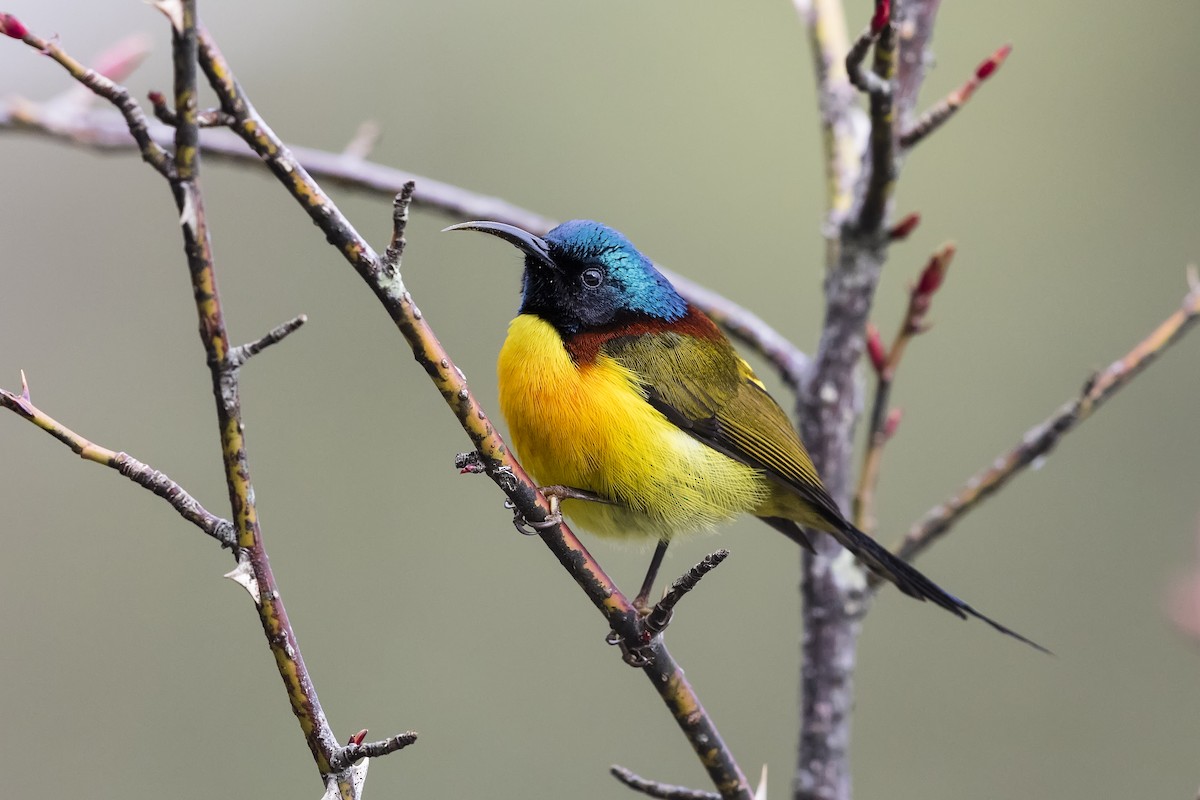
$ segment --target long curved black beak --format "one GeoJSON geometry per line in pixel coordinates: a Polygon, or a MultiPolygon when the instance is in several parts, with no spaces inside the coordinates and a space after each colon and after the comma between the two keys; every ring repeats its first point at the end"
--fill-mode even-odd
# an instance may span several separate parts
{"type": "Polygon", "coordinates": [[[517,247],[537,264],[557,271],[557,266],[550,256],[548,244],[541,238],[517,227],[503,223],[490,221],[470,221],[446,227],[443,231],[470,230],[484,232],[498,237],[517,247]]]}

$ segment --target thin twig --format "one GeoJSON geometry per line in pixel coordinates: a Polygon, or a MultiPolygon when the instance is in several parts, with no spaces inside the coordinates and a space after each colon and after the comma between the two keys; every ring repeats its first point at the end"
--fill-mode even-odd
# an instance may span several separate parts
{"type": "Polygon", "coordinates": [[[896,71],[896,28],[890,17],[890,0],[876,0],[876,10],[871,25],[871,31],[876,40],[874,45],[872,71],[872,80],[863,82],[869,97],[870,145],[865,184],[855,225],[864,235],[875,235],[887,215],[896,179],[894,107],[893,100],[893,83],[896,71]]]}
{"type": "MultiPolygon", "coordinates": [[[[212,377],[228,486],[234,513],[240,575],[234,574],[250,589],[267,638],[293,706],[320,772],[334,780],[345,797],[353,797],[352,778],[349,772],[330,775],[329,758],[340,749],[320,706],[288,618],[263,545],[257,519],[241,419],[237,380],[237,364],[230,360],[232,354],[217,289],[203,196],[197,179],[199,168],[195,0],[160,0],[154,4],[171,21],[175,100],[174,152],[173,163],[163,147],[149,138],[147,121],[127,90],[83,67],[58,47],[21,28],[19,38],[51,56],[82,84],[118,107],[145,160],[169,181],[177,207],[204,347],[212,377]]],[[[13,35],[13,17],[1,16],[3,32],[13,35]]]]}
{"type": "Polygon", "coordinates": [[[941,100],[927,111],[910,127],[904,130],[899,137],[899,143],[902,148],[910,149],[941,127],[965,105],[982,83],[994,74],[1001,67],[1011,51],[1011,45],[1004,45],[978,66],[973,74],[964,84],[941,100]]]}
{"type": "MultiPolygon", "coordinates": [[[[168,126],[175,127],[178,123],[178,117],[174,109],[169,106],[164,95],[156,91],[151,91],[148,96],[154,115],[159,121],[168,126]]],[[[219,109],[205,109],[197,112],[197,123],[200,128],[227,127],[232,123],[232,117],[219,109]]]]}
{"type": "Polygon", "coordinates": [[[876,9],[870,25],[860,34],[852,44],[845,58],[845,66],[851,84],[863,92],[870,95],[882,94],[891,95],[891,86],[885,75],[881,74],[877,70],[867,71],[863,69],[866,57],[873,47],[885,36],[890,25],[890,3],[886,0],[876,1],[876,9]]]}
{"type": "Polygon", "coordinates": [[[414,731],[408,731],[386,739],[370,743],[352,742],[338,750],[331,759],[331,768],[336,771],[341,771],[348,768],[360,759],[378,757],[392,753],[404,748],[416,742],[419,735],[414,731]]]}
{"type": "MultiPolygon", "coordinates": [[[[870,132],[870,141],[849,140],[852,149],[838,151],[853,162],[843,173],[853,175],[847,213],[829,215],[836,225],[827,230],[824,321],[820,341],[795,405],[802,438],[830,496],[843,508],[849,507],[854,481],[852,474],[854,429],[861,412],[860,389],[855,379],[855,368],[865,348],[864,331],[890,240],[885,224],[900,167],[893,144],[895,111],[903,111],[908,94],[915,92],[923,72],[908,70],[889,92],[870,95],[870,124],[858,124],[857,129],[870,132]]],[[[803,623],[799,741],[795,765],[794,795],[797,800],[848,800],[851,794],[849,752],[858,638],[869,603],[864,573],[839,545],[822,535],[813,536],[814,552],[803,551],[801,589],[803,623]]],[[[898,50],[923,57],[927,28],[918,37],[877,49],[873,71],[891,84],[898,50]]],[[[909,0],[893,10],[932,21],[931,0],[909,0]]],[[[882,35],[896,24],[896,19],[882,25],[884,2],[876,1],[872,22],[882,35]]],[[[834,210],[847,200],[831,182],[827,205],[834,210]]],[[[812,9],[824,8],[826,18],[842,15],[840,2],[835,11],[813,4],[812,9]]],[[[824,45],[810,33],[815,52],[824,52],[824,45]]],[[[829,113],[821,92],[822,114],[829,113]]],[[[831,151],[826,141],[826,164],[831,151]]]]}
{"type": "Polygon", "coordinates": [[[807,31],[814,64],[814,71],[823,138],[823,163],[826,177],[827,219],[825,230],[827,241],[826,262],[829,267],[836,261],[838,233],[852,206],[854,189],[861,170],[859,154],[862,144],[859,133],[867,128],[865,115],[856,103],[857,92],[850,82],[846,67],[846,57],[850,47],[844,11],[840,0],[793,0],[795,8],[807,31]]]}
{"type": "Polygon", "coordinates": [[[1022,471],[1050,452],[1066,434],[1087,419],[1116,392],[1127,384],[1192,327],[1200,316],[1200,287],[1193,286],[1185,297],[1180,308],[1130,351],[1087,382],[1079,396],[1063,405],[1056,413],[1027,432],[1016,446],[999,456],[990,466],[975,474],[952,497],[929,512],[916,523],[893,551],[899,556],[909,561],[943,536],[966,515],[1022,471]]]}
{"type": "Polygon", "coordinates": [[[727,549],[722,548],[706,556],[686,573],[675,581],[646,617],[645,624],[647,629],[656,634],[664,631],[671,621],[674,608],[682,598],[696,587],[702,578],[722,563],[730,554],[727,549]]]}
{"type": "Polygon", "coordinates": [[[116,107],[124,119],[126,132],[132,136],[143,159],[165,177],[170,177],[172,172],[170,157],[164,148],[149,136],[147,120],[143,111],[127,90],[104,75],[85,66],[65,52],[56,42],[44,39],[32,33],[13,16],[5,14],[0,16],[0,32],[20,40],[48,56],[62,66],[74,79],[97,95],[106,99],[116,107]]]}
{"type": "MultiPolygon", "coordinates": [[[[515,459],[470,390],[464,376],[450,358],[404,284],[399,262],[409,201],[415,197],[414,187],[405,185],[394,203],[392,249],[395,255],[390,263],[375,252],[260,116],[254,108],[207,32],[200,30],[199,60],[225,112],[235,116],[234,129],[261,158],[376,295],[474,444],[488,475],[505,493],[518,512],[531,522],[545,522],[551,511],[548,502],[515,459]]],[[[542,530],[539,535],[624,641],[645,650],[650,661],[642,668],[672,712],[723,797],[747,800],[753,796],[747,781],[682,672],[659,639],[649,640],[637,612],[564,522],[542,530]]]]}
{"type": "Polygon", "coordinates": [[[268,347],[278,343],[297,330],[308,321],[307,315],[301,314],[275,327],[263,336],[256,340],[233,348],[230,352],[228,359],[228,368],[237,369],[244,365],[248,360],[261,352],[268,347]]]}
{"type": "MultiPolygon", "coordinates": [[[[502,221],[542,235],[555,226],[555,221],[497,198],[368,161],[322,150],[285,145],[292,157],[315,177],[349,188],[393,197],[410,181],[417,185],[412,205],[457,217],[502,221]]],[[[736,338],[764,356],[780,373],[786,384],[794,388],[801,382],[809,358],[756,314],[707,288],[657,265],[688,300],[704,311],[736,338]]],[[[76,145],[107,151],[131,150],[136,146],[122,120],[112,112],[84,108],[73,114],[45,114],[42,105],[20,100],[0,99],[0,129],[38,134],[76,145]]],[[[235,163],[262,162],[257,153],[247,150],[243,140],[228,130],[202,130],[200,143],[203,154],[235,163]]],[[[158,123],[149,127],[151,139],[169,144],[174,129],[158,123]]]]}
{"type": "Polygon", "coordinates": [[[795,391],[805,379],[810,363],[810,359],[784,336],[769,325],[753,312],[737,304],[717,293],[678,274],[656,265],[689,302],[701,309],[733,338],[747,345],[762,356],[776,369],[787,386],[795,391]]]}
{"type": "Polygon", "coordinates": [[[22,372],[22,391],[19,395],[0,389],[0,404],[28,420],[60,441],[83,459],[112,468],[132,481],[167,501],[181,516],[218,541],[223,547],[232,549],[236,544],[236,533],[232,523],[209,512],[193,497],[178,484],[163,473],[123,452],[116,452],[90,441],[43,412],[31,402],[28,387],[22,372]]]}
{"type": "Polygon", "coordinates": [[[868,444],[853,504],[854,523],[862,530],[872,534],[875,526],[874,499],[884,447],[894,434],[900,420],[899,409],[889,409],[890,393],[897,371],[910,340],[927,329],[926,318],[934,295],[941,286],[956,251],[953,243],[947,243],[931,256],[917,281],[910,289],[908,306],[903,320],[890,348],[885,348],[873,326],[868,326],[867,341],[868,353],[876,373],[876,386],[868,428],[868,444]]]}
{"type": "Polygon", "coordinates": [[[381,125],[373,120],[366,120],[360,124],[354,135],[343,150],[341,155],[345,158],[357,160],[364,160],[370,156],[382,133],[381,125]]]}
{"type": "Polygon", "coordinates": [[[627,768],[614,764],[610,769],[610,774],[627,787],[651,797],[661,800],[720,800],[721,796],[716,793],[697,790],[650,780],[637,775],[627,768]]]}

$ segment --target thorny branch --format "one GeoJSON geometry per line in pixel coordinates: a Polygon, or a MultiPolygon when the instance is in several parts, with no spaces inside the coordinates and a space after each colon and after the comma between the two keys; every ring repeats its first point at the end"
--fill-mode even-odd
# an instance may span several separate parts
{"type": "MultiPolygon", "coordinates": [[[[549,503],[514,458],[473,395],[461,371],[454,364],[406,288],[399,268],[404,248],[408,211],[416,188],[408,182],[394,200],[392,241],[381,259],[259,115],[206,30],[200,30],[199,60],[225,112],[234,119],[232,128],[255,151],[373,291],[456,416],[478,452],[485,471],[505,493],[518,512],[531,522],[544,522],[550,514],[549,503]]],[[[660,694],[723,797],[747,800],[752,796],[746,778],[660,636],[650,636],[635,608],[598,565],[564,522],[542,530],[539,536],[602,613],[660,694]]]]}
{"type": "MultiPolygon", "coordinates": [[[[0,15],[0,31],[51,56],[82,84],[118,107],[145,160],[168,180],[177,207],[199,320],[200,333],[211,373],[233,519],[238,566],[231,574],[250,591],[290,700],[327,789],[327,794],[353,800],[359,796],[362,771],[330,766],[336,759],[346,760],[345,749],[338,745],[318,700],[268,561],[258,524],[243,433],[238,386],[238,369],[247,358],[297,329],[304,320],[299,317],[243,348],[231,348],[218,293],[209,234],[200,183],[198,142],[196,0],[160,0],[154,4],[171,21],[175,103],[173,157],[148,135],[146,118],[128,92],[104,76],[82,66],[58,46],[36,36],[10,15],[0,15]]],[[[45,428],[69,445],[84,444],[80,454],[121,469],[119,455],[85,448],[91,444],[47,418],[39,419],[24,387],[20,398],[7,394],[5,403],[45,428]]],[[[147,475],[146,481],[157,486],[156,495],[176,494],[174,487],[147,475]]],[[[180,512],[190,518],[200,513],[189,507],[180,512]]]]}
{"type": "Polygon", "coordinates": [[[236,544],[236,533],[232,523],[209,512],[182,487],[166,475],[123,452],[115,452],[90,441],[43,412],[32,403],[24,373],[22,373],[22,392],[18,395],[0,388],[0,404],[28,420],[61,442],[82,458],[111,468],[165,500],[184,518],[218,541],[223,547],[232,549],[236,544]]]}

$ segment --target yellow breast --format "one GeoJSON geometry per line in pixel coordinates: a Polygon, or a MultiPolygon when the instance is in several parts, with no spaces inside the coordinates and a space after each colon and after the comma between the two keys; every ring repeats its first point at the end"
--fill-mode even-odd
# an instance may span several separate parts
{"type": "Polygon", "coordinates": [[[523,465],[541,485],[562,484],[613,498],[619,505],[612,506],[580,501],[565,501],[563,511],[583,527],[601,536],[665,539],[689,530],[705,528],[761,506],[772,490],[759,472],[719,453],[683,432],[645,401],[634,374],[603,353],[592,364],[575,365],[555,328],[535,315],[520,315],[512,322],[498,361],[500,406],[510,428],[510,440],[523,465]]]}

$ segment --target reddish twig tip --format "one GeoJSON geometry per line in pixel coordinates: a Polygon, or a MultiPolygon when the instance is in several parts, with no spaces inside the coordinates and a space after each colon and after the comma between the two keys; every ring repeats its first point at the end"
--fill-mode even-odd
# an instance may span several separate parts
{"type": "Polygon", "coordinates": [[[891,439],[896,432],[902,419],[903,415],[902,409],[898,408],[894,408],[889,411],[884,425],[883,432],[885,439],[891,439]]]}
{"type": "Polygon", "coordinates": [[[871,362],[877,374],[881,374],[885,369],[888,359],[888,355],[880,335],[879,331],[873,323],[867,321],[866,328],[866,341],[867,351],[871,362]]]}
{"type": "Polygon", "coordinates": [[[930,259],[922,273],[917,285],[914,290],[914,295],[929,296],[935,293],[943,283],[948,267],[957,250],[953,244],[947,244],[934,255],[930,259]]]}
{"type": "Polygon", "coordinates": [[[98,56],[94,66],[95,71],[115,82],[124,81],[139,67],[152,50],[152,42],[146,35],[136,34],[123,39],[104,51],[98,56]]]}
{"type": "Polygon", "coordinates": [[[888,235],[890,240],[894,242],[906,239],[917,228],[921,221],[921,215],[917,212],[912,212],[904,217],[890,229],[888,235]]]}
{"type": "Polygon", "coordinates": [[[890,0],[877,0],[876,5],[875,12],[872,18],[870,27],[873,35],[879,35],[883,29],[890,23],[890,0]]]}
{"type": "Polygon", "coordinates": [[[24,39],[29,33],[25,25],[12,15],[5,13],[0,13],[0,32],[15,39],[24,39]]]}
{"type": "Polygon", "coordinates": [[[350,737],[347,744],[357,746],[362,744],[368,733],[368,729],[362,729],[350,737]]]}
{"type": "Polygon", "coordinates": [[[1012,51],[1012,44],[1006,44],[998,49],[986,60],[979,65],[976,70],[975,76],[977,80],[982,81],[987,79],[999,69],[1012,51]]]}

